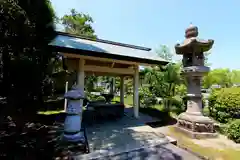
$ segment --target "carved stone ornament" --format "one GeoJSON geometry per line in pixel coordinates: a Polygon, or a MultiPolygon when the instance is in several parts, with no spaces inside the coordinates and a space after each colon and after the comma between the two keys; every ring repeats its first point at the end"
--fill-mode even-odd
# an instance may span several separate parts
{"type": "Polygon", "coordinates": [[[184,128],[188,130],[193,130],[193,123],[188,121],[182,120],[178,120],[178,126],[184,128]]]}
{"type": "Polygon", "coordinates": [[[207,123],[206,124],[202,123],[195,123],[194,128],[194,132],[202,132],[213,133],[214,132],[214,128],[213,124],[207,123]]]}

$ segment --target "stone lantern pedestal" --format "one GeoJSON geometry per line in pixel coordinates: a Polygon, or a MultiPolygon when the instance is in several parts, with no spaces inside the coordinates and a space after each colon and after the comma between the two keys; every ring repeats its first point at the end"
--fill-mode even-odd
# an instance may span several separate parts
{"type": "Polygon", "coordinates": [[[84,132],[81,130],[82,114],[82,102],[81,102],[84,98],[84,94],[82,90],[76,87],[71,90],[67,92],[64,96],[68,101],[68,103],[66,113],[67,115],[64,124],[64,130],[63,139],[64,141],[73,142],[85,142],[84,132]]]}
{"type": "Polygon", "coordinates": [[[203,116],[202,111],[202,104],[201,81],[202,77],[211,69],[208,67],[204,66],[204,52],[210,50],[214,42],[213,40],[202,40],[197,38],[198,34],[198,28],[192,25],[186,29],[185,34],[186,39],[184,40],[183,44],[176,44],[175,49],[177,54],[183,55],[183,70],[182,75],[186,78],[187,84],[187,111],[179,115],[178,120],[176,127],[181,131],[193,138],[202,138],[213,137],[218,136],[214,129],[214,123],[209,117],[203,116]]]}

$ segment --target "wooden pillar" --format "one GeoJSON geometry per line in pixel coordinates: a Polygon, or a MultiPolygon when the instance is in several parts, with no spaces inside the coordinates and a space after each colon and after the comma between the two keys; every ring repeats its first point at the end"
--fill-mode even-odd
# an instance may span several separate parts
{"type": "MultiPolygon", "coordinates": [[[[65,97],[64,102],[64,110],[66,113],[67,105],[67,99],[65,97]]],[[[68,91],[68,81],[66,81],[65,86],[65,93],[69,92],[68,91]]]]}
{"type": "Polygon", "coordinates": [[[111,80],[110,87],[110,94],[114,94],[115,90],[115,77],[111,77],[111,78],[110,82],[111,80]]]}
{"type": "Polygon", "coordinates": [[[135,69],[133,80],[133,97],[134,113],[134,117],[137,118],[139,117],[139,66],[136,66],[135,69]]]}
{"type": "Polygon", "coordinates": [[[124,76],[120,76],[120,101],[123,105],[124,103],[124,95],[125,91],[124,86],[124,76]]]}
{"type": "MultiPolygon", "coordinates": [[[[77,86],[80,90],[81,88],[81,92],[84,93],[84,82],[85,78],[84,69],[85,60],[83,59],[79,59],[78,68],[77,82],[77,86]]],[[[83,100],[80,100],[80,104],[82,105],[83,104],[83,100]]]]}

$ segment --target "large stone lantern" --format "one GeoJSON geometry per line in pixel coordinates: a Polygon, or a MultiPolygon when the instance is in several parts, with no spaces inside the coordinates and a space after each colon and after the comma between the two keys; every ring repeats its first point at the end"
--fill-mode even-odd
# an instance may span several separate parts
{"type": "Polygon", "coordinates": [[[186,38],[182,44],[178,44],[175,46],[176,54],[183,55],[183,60],[182,58],[183,66],[183,70],[182,74],[185,76],[187,83],[187,111],[179,115],[178,119],[177,128],[186,133],[193,138],[199,138],[212,137],[217,135],[215,132],[213,122],[209,117],[203,116],[202,111],[202,104],[201,83],[201,79],[211,68],[204,66],[204,52],[210,50],[214,43],[214,40],[202,40],[198,38],[198,29],[196,26],[190,25],[190,27],[186,29],[185,34],[185,38],[186,38]]]}

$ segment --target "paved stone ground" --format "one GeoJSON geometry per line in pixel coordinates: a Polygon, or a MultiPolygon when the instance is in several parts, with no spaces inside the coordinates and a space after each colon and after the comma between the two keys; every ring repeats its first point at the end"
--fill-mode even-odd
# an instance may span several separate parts
{"type": "Polygon", "coordinates": [[[90,148],[90,154],[78,156],[74,158],[78,160],[83,159],[112,159],[116,160],[118,159],[133,160],[138,159],[161,160],[199,160],[199,158],[192,154],[169,143],[168,139],[164,135],[160,133],[155,132],[153,128],[144,123],[157,121],[157,119],[153,119],[145,115],[140,114],[140,119],[136,119],[131,117],[131,111],[128,111],[126,116],[121,119],[114,121],[109,121],[102,123],[95,124],[87,127],[87,132],[88,140],[90,148]]]}
{"type": "Polygon", "coordinates": [[[109,121],[102,123],[95,124],[87,127],[87,135],[90,149],[90,153],[91,152],[98,150],[108,150],[112,149],[117,148],[122,151],[128,150],[133,148],[137,148],[141,147],[145,145],[156,144],[162,143],[167,141],[167,140],[163,134],[159,134],[155,133],[151,127],[146,125],[142,122],[133,118],[125,116],[121,119],[114,121],[109,121]]]}
{"type": "Polygon", "coordinates": [[[190,153],[171,144],[168,144],[164,145],[159,145],[144,147],[127,151],[119,153],[107,152],[108,151],[102,152],[96,152],[86,155],[77,156],[76,155],[75,160],[109,160],[201,160],[200,158],[190,153]]]}

